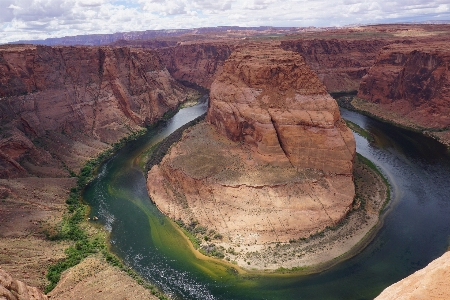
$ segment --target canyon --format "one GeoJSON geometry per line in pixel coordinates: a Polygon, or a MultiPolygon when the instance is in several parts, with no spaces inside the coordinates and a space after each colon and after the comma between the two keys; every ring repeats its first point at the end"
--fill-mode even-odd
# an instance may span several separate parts
{"type": "MultiPolygon", "coordinates": [[[[282,186],[299,184],[299,192],[335,200],[334,190],[348,189],[350,193],[339,195],[345,204],[335,209],[336,202],[326,203],[333,213],[315,215],[316,227],[305,223],[303,232],[293,230],[292,211],[280,211],[279,219],[288,221],[270,222],[285,234],[277,237],[281,242],[301,238],[336,223],[350,208],[352,195],[351,168],[344,145],[349,141],[348,131],[340,121],[337,107],[327,93],[351,92],[359,94],[351,101],[352,107],[387,121],[424,132],[449,145],[448,48],[450,25],[402,25],[398,24],[319,30],[284,30],[270,28],[239,30],[218,30],[177,31],[149,36],[137,34],[86,38],[83,42],[94,44],[115,42],[114,46],[91,47],[71,46],[0,45],[0,197],[2,204],[0,211],[0,248],[5,249],[0,257],[2,268],[27,284],[44,288],[47,266],[63,258],[65,245],[48,241],[43,232],[56,226],[63,217],[70,188],[76,185],[75,175],[86,162],[109,148],[121,139],[161,119],[163,115],[185,101],[198,97],[198,92],[189,87],[211,89],[211,107],[207,119],[210,125],[198,125],[185,134],[182,146],[176,146],[160,168],[166,168],[165,180],[189,182],[181,186],[174,185],[175,204],[168,202],[160,208],[173,218],[189,224],[191,215],[175,207],[185,205],[185,199],[177,193],[185,189],[214,200],[224,185],[231,200],[244,195],[252,198],[277,192],[287,201],[293,197],[282,186]],[[282,76],[283,72],[268,73],[252,72],[241,49],[253,43],[271,49],[266,55],[275,55],[273,63],[284,64],[276,57],[286,55],[277,48],[297,52],[295,69],[309,68],[306,77],[298,74],[308,88],[297,92],[282,83],[296,84],[295,78],[279,77],[271,83],[275,88],[261,90],[267,76],[282,76]],[[335,148],[330,156],[325,149],[316,149],[310,145],[324,141],[298,131],[299,126],[315,128],[318,132],[331,132],[328,146],[335,148]],[[205,150],[183,162],[175,157],[185,157],[196,144],[189,144],[195,139],[201,141],[205,150]],[[297,99],[317,114],[308,117],[291,102],[282,99],[297,99]],[[220,154],[224,160],[232,162],[231,168],[211,157],[211,153],[220,154]],[[243,101],[246,97],[259,99],[260,106],[256,108],[243,101]],[[199,159],[205,162],[205,169],[195,167],[199,159]],[[249,161],[256,165],[242,170],[249,161]],[[275,94],[276,102],[265,101],[275,94]],[[268,175],[275,167],[277,177],[268,175]],[[299,146],[292,136],[305,143],[299,146]],[[249,188],[239,185],[241,178],[249,188]],[[192,172],[185,174],[186,163],[192,172]],[[230,106],[234,97],[241,99],[230,106]],[[278,186],[268,188],[268,181],[278,186]],[[342,132],[345,136],[337,143],[342,132]],[[229,63],[224,62],[236,55],[229,63]],[[237,79],[238,85],[230,84],[237,79]]],[[[231,239],[247,246],[263,243],[274,239],[272,228],[262,228],[255,236],[246,231],[231,239]]],[[[64,41],[48,41],[71,45],[78,40],[69,38],[64,41]]],[[[245,202],[236,212],[249,211],[245,202]]],[[[204,224],[209,223],[208,215],[203,212],[204,224]]],[[[216,229],[226,238],[228,230],[216,229]]],[[[209,203],[195,203],[212,209],[209,203]]],[[[223,227],[232,225],[223,220],[223,227]]]]}

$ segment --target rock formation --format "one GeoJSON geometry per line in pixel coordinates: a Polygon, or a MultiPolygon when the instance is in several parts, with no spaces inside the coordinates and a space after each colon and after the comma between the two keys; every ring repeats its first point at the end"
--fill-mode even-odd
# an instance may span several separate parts
{"type": "Polygon", "coordinates": [[[400,300],[406,300],[425,299],[429,300],[446,299],[450,299],[450,252],[446,252],[444,255],[434,260],[424,268],[385,289],[375,300],[393,299],[400,300]]]}
{"type": "Polygon", "coordinates": [[[450,59],[450,52],[447,41],[424,43],[411,43],[393,44],[386,47],[380,52],[374,65],[362,80],[357,97],[376,104],[377,108],[369,111],[393,122],[416,128],[442,132],[435,134],[450,142],[450,134],[444,132],[450,128],[450,73],[449,69],[450,59]]]}
{"type": "Polygon", "coordinates": [[[204,88],[209,89],[216,73],[220,71],[224,62],[230,55],[235,46],[231,43],[189,43],[173,47],[163,48],[157,50],[162,60],[162,63],[166,66],[170,73],[175,79],[194,83],[204,88]]]}
{"type": "Polygon", "coordinates": [[[48,299],[46,295],[44,295],[38,288],[28,286],[24,283],[20,281],[14,279],[7,273],[4,270],[0,269],[0,299],[11,300],[41,300],[48,299]]]}
{"type": "Polygon", "coordinates": [[[320,34],[319,37],[314,39],[306,39],[282,41],[281,45],[283,49],[298,52],[303,56],[306,62],[317,74],[326,87],[328,92],[345,92],[358,90],[361,79],[373,64],[378,53],[381,48],[389,43],[389,40],[377,39],[359,40],[355,39],[341,38],[320,39],[320,34]]]}
{"type": "Polygon", "coordinates": [[[171,148],[169,153],[158,166],[154,166],[148,173],[148,188],[151,198],[162,211],[173,219],[179,219],[186,224],[195,222],[221,233],[226,245],[261,245],[273,242],[285,242],[307,236],[337,223],[347,214],[353,201],[354,191],[352,176],[352,164],[355,151],[355,143],[352,133],[341,120],[337,104],[326,92],[325,88],[299,55],[270,45],[245,46],[235,51],[225,63],[223,69],[211,86],[210,103],[206,122],[197,125],[186,131],[180,142],[171,148]]]}
{"type": "Polygon", "coordinates": [[[159,119],[167,111],[174,108],[187,97],[187,89],[175,81],[161,63],[157,54],[151,50],[101,47],[81,47],[5,46],[0,49],[0,124],[2,128],[0,139],[0,177],[10,177],[25,176],[30,173],[45,176],[63,176],[67,174],[63,165],[75,171],[90,157],[94,157],[111,143],[159,119]]]}

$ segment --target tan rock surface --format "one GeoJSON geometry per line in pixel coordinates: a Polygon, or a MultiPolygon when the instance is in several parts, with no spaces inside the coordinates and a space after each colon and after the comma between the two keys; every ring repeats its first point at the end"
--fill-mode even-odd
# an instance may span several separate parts
{"type": "Polygon", "coordinates": [[[385,289],[379,296],[374,299],[379,300],[390,299],[403,300],[417,300],[421,299],[426,300],[438,300],[450,299],[450,252],[446,252],[445,254],[433,261],[424,268],[385,289]]]}
{"type": "Polygon", "coordinates": [[[22,282],[14,279],[6,272],[0,268],[0,299],[11,300],[41,300],[48,299],[46,295],[44,295],[38,288],[28,286],[22,282]]]}
{"type": "Polygon", "coordinates": [[[223,70],[211,86],[210,101],[207,117],[208,122],[215,126],[219,132],[234,141],[242,141],[251,147],[261,161],[282,165],[291,165],[297,168],[310,168],[334,173],[351,175],[352,171],[352,162],[355,152],[355,143],[351,131],[343,124],[336,101],[328,95],[324,86],[306,64],[301,56],[295,53],[266,45],[260,45],[235,51],[225,64],[223,70]]]}
{"type": "Polygon", "coordinates": [[[85,259],[78,265],[64,272],[58,285],[49,295],[51,299],[66,300],[79,299],[102,300],[145,299],[156,300],[158,298],[152,294],[150,290],[146,289],[130,277],[123,271],[110,265],[102,258],[92,256],[85,259]]]}

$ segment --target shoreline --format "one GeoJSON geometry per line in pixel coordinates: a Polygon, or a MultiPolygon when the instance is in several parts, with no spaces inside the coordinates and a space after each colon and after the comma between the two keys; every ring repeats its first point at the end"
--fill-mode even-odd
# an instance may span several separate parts
{"type": "Polygon", "coordinates": [[[450,129],[438,129],[428,128],[417,125],[414,121],[408,120],[392,111],[386,111],[384,108],[377,104],[371,103],[365,100],[352,95],[347,95],[336,99],[340,107],[357,112],[382,122],[387,123],[400,128],[414,132],[420,133],[433,139],[445,146],[450,150],[450,129]],[[392,118],[386,118],[386,115],[393,115],[392,118]]]}
{"type": "MultiPolygon", "coordinates": [[[[192,232],[186,233],[177,221],[173,220],[183,237],[188,240],[192,250],[197,258],[212,260],[241,269],[243,273],[253,274],[258,273],[266,275],[274,274],[293,273],[307,274],[320,272],[359,253],[373,238],[382,226],[381,213],[390,196],[390,184],[383,176],[379,169],[364,158],[355,159],[355,168],[359,173],[354,172],[355,182],[358,186],[353,210],[342,220],[342,224],[324,230],[307,239],[302,239],[288,243],[272,243],[251,245],[237,245],[218,240],[204,242],[202,236],[196,235],[192,232]],[[201,247],[207,247],[212,241],[217,249],[222,249],[223,259],[204,253],[201,247]],[[368,201],[362,201],[366,204],[361,206],[361,198],[368,197],[368,201]],[[194,236],[197,247],[193,243],[188,234],[194,236]],[[365,182],[359,182],[357,178],[364,178],[365,182]]],[[[170,144],[162,146],[164,154],[177,139],[168,136],[161,144],[170,144]]],[[[146,168],[150,169],[154,164],[158,164],[159,160],[150,160],[146,168]]],[[[153,153],[158,153],[158,146],[153,153]]]]}
{"type": "MultiPolygon", "coordinates": [[[[364,178],[363,182],[357,182],[357,194],[354,198],[364,197],[370,186],[378,191],[375,195],[366,200],[365,204],[355,204],[361,206],[351,211],[341,223],[334,228],[328,228],[307,239],[289,243],[271,243],[266,245],[244,246],[233,249],[238,255],[226,254],[230,261],[235,261],[237,265],[250,273],[281,274],[286,273],[309,274],[321,272],[357,254],[365,248],[371,241],[382,226],[381,214],[389,196],[389,187],[385,183],[381,174],[362,162],[356,162],[355,167],[355,175],[364,178]]],[[[228,250],[229,245],[224,243],[217,243],[228,250]]]]}

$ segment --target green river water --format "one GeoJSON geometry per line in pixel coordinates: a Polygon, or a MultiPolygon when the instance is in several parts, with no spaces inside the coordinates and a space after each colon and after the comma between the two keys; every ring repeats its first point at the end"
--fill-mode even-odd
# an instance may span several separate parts
{"type": "Polygon", "coordinates": [[[387,286],[423,267],[435,258],[443,254],[449,246],[450,228],[450,158],[446,149],[432,139],[385,124],[346,110],[341,110],[342,116],[374,134],[375,141],[371,143],[356,134],[357,151],[371,160],[385,173],[392,185],[393,198],[382,216],[383,226],[372,241],[361,253],[321,273],[310,275],[237,275],[232,266],[216,260],[197,259],[188,242],[180,233],[174,224],[158,211],[148,197],[144,173],[139,166],[139,160],[144,152],[182,125],[203,114],[207,108],[207,103],[201,103],[196,106],[182,109],[171,120],[152,129],[144,136],[128,144],[100,167],[97,176],[84,191],[83,198],[91,207],[91,216],[95,215],[110,233],[111,250],[145,278],[159,287],[167,294],[176,299],[372,299],[387,286]]]}

